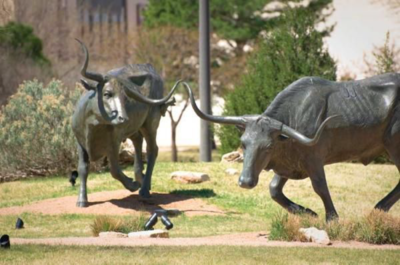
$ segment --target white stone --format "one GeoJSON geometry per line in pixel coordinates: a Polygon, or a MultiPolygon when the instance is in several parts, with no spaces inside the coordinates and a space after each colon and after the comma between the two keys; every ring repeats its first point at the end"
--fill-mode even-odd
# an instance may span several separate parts
{"type": "Polygon", "coordinates": [[[322,230],[320,230],[314,227],[309,227],[311,228],[300,228],[299,231],[300,232],[305,236],[308,241],[318,243],[318,244],[329,245],[331,244],[331,242],[328,235],[326,231],[322,230]]]}
{"type": "MultiPolygon", "coordinates": [[[[120,163],[124,164],[127,163],[133,163],[134,161],[135,150],[132,142],[130,139],[126,139],[125,141],[121,143],[120,148],[119,155],[119,159],[120,163]]],[[[146,162],[146,153],[144,152],[142,152],[142,161],[145,162],[146,162]]]]}
{"type": "Polygon", "coordinates": [[[168,231],[167,231],[159,229],[158,230],[140,231],[136,232],[132,232],[128,234],[128,237],[131,238],[169,238],[169,234],[168,231]]]}
{"type": "Polygon", "coordinates": [[[236,169],[232,168],[229,168],[225,170],[225,172],[226,174],[234,176],[234,175],[238,175],[239,173],[240,172],[236,169]]]}
{"type": "Polygon", "coordinates": [[[205,181],[209,181],[210,179],[208,175],[204,173],[198,172],[177,171],[176,171],[172,173],[171,174],[171,179],[181,183],[189,184],[194,183],[200,183],[205,181]]]}
{"type": "Polygon", "coordinates": [[[124,238],[128,237],[128,235],[123,233],[118,232],[114,232],[110,231],[112,232],[101,232],[99,233],[99,237],[104,238],[124,238]]]}
{"type": "Polygon", "coordinates": [[[243,162],[243,155],[242,153],[238,151],[234,151],[223,155],[221,161],[222,162],[243,162]]]}

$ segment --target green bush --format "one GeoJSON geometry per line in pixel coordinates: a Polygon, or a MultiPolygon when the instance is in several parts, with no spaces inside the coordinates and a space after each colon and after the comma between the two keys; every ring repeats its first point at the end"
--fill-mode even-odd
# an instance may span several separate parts
{"type": "Polygon", "coordinates": [[[53,80],[45,87],[36,80],[25,82],[20,86],[16,94],[11,97],[8,104],[3,107],[0,112],[0,175],[31,174],[45,174],[57,172],[65,172],[75,165],[77,160],[76,141],[70,126],[70,118],[73,112],[75,104],[81,93],[76,89],[70,92],[64,87],[60,81],[53,80]]]}
{"type": "Polygon", "coordinates": [[[33,31],[33,28],[27,25],[22,24],[14,22],[10,22],[1,28],[0,26],[0,45],[5,45],[12,48],[16,51],[19,51],[23,53],[27,56],[31,58],[35,61],[39,63],[48,64],[49,60],[42,54],[43,46],[41,39],[36,36],[33,31]]]}
{"type": "MultiPolygon", "coordinates": [[[[227,95],[224,112],[224,115],[238,116],[248,114],[260,114],[264,112],[268,106],[278,93],[293,82],[302,77],[307,76],[319,76],[331,80],[336,80],[336,67],[334,61],[323,47],[323,37],[330,31],[320,32],[314,28],[314,24],[318,22],[320,17],[306,9],[299,9],[293,10],[289,9],[282,15],[282,19],[286,22],[269,34],[266,39],[261,40],[258,50],[254,52],[248,63],[246,73],[243,77],[241,82],[231,93],[227,95]]],[[[221,153],[229,152],[238,148],[240,143],[238,130],[232,126],[222,126],[218,132],[221,142],[221,153]]]]}

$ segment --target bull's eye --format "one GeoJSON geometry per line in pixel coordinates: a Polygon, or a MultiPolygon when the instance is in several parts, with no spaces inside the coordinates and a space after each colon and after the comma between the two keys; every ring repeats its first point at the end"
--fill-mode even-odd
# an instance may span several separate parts
{"type": "Polygon", "coordinates": [[[105,91],[103,95],[104,97],[108,99],[112,97],[112,93],[108,91],[105,91]]]}

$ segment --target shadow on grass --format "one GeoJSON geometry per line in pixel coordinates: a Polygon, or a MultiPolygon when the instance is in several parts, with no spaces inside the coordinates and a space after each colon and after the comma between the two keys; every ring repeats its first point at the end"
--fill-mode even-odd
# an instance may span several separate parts
{"type": "Polygon", "coordinates": [[[215,197],[216,195],[216,193],[211,189],[193,189],[191,190],[174,190],[169,193],[172,194],[177,195],[181,195],[188,196],[198,198],[206,198],[215,197]]]}

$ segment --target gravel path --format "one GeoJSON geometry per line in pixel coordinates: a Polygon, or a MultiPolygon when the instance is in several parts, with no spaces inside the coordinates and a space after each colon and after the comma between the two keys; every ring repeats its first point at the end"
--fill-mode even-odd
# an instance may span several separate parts
{"type": "Polygon", "coordinates": [[[78,238],[74,237],[68,238],[53,238],[33,239],[11,238],[11,243],[16,245],[27,244],[61,245],[99,246],[124,246],[128,247],[147,246],[207,246],[224,245],[228,246],[277,247],[315,247],[338,248],[361,249],[390,249],[400,251],[400,246],[394,245],[375,245],[353,241],[349,242],[344,242],[334,241],[332,245],[327,246],[314,243],[294,242],[270,241],[266,238],[266,233],[242,233],[238,234],[233,234],[217,236],[193,238],[143,238],[139,239],[127,238],[104,238],[94,237],[78,238]]]}
{"type": "Polygon", "coordinates": [[[126,190],[118,190],[114,191],[109,191],[92,193],[88,195],[89,207],[85,208],[80,208],[76,207],[77,196],[70,196],[52,199],[47,199],[23,206],[18,206],[3,208],[0,209],[0,215],[8,215],[12,214],[17,215],[26,212],[40,213],[53,215],[60,214],[102,214],[106,213],[110,215],[124,215],[137,214],[141,211],[145,211],[152,212],[156,209],[178,209],[183,212],[188,216],[205,215],[222,215],[225,213],[214,205],[208,204],[199,198],[194,198],[185,195],[161,193],[152,193],[152,198],[144,200],[138,194],[138,192],[133,193],[126,190]]]}

